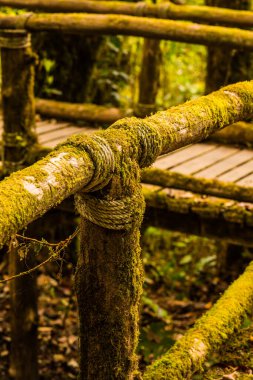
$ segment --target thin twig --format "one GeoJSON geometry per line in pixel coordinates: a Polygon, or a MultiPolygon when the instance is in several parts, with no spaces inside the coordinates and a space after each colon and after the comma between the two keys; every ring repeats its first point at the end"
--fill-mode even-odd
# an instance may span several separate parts
{"type": "Polygon", "coordinates": [[[24,272],[22,272],[16,275],[14,275],[6,279],[2,280],[0,280],[0,283],[4,283],[21,277],[30,274],[38,269],[42,266],[51,261],[59,259],[60,254],[69,244],[77,235],[79,232],[79,228],[77,228],[74,233],[67,238],[65,240],[58,243],[49,243],[45,241],[41,241],[31,238],[25,237],[21,235],[15,235],[17,236],[29,241],[37,242],[40,244],[48,246],[56,246],[56,249],[51,256],[46,259],[46,260],[32,268],[24,272]]]}

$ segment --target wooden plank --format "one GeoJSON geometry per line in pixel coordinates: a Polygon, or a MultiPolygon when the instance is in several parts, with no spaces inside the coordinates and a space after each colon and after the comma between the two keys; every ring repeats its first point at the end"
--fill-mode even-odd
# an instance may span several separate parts
{"type": "Polygon", "coordinates": [[[234,148],[226,147],[222,146],[218,146],[216,149],[212,150],[211,151],[204,154],[200,157],[197,157],[181,164],[173,168],[173,171],[178,172],[182,174],[193,174],[216,163],[221,160],[222,160],[227,157],[232,155],[238,151],[238,149],[234,148]]]}
{"type": "MultiPolygon", "coordinates": [[[[66,135],[64,136],[59,136],[59,137],[52,140],[47,141],[43,143],[44,146],[53,149],[56,145],[61,143],[65,141],[67,137],[71,137],[66,135]]],[[[73,135],[80,133],[84,133],[89,135],[94,133],[94,128],[85,128],[85,132],[81,127],[78,131],[70,134],[73,135]]]]}
{"type": "Polygon", "coordinates": [[[233,169],[233,168],[246,162],[253,158],[253,150],[238,150],[238,152],[231,156],[215,164],[210,167],[200,171],[193,176],[204,178],[216,178],[217,176],[222,174],[228,171],[233,169]]]}
{"type": "Polygon", "coordinates": [[[217,147],[217,144],[195,144],[189,146],[185,148],[180,149],[176,151],[160,157],[153,165],[155,168],[164,169],[170,169],[174,167],[174,166],[186,161],[194,157],[198,156],[198,157],[205,153],[214,149],[217,147]]]}
{"type": "MultiPolygon", "coordinates": [[[[237,184],[241,186],[249,187],[253,187],[253,174],[251,174],[247,176],[238,181],[237,184]]],[[[253,161],[252,163],[252,173],[253,171],[253,161]]]]}
{"type": "Polygon", "coordinates": [[[250,160],[244,164],[237,167],[225,173],[220,176],[218,176],[218,179],[227,182],[235,182],[245,177],[253,172],[253,160],[250,160]]]}
{"type": "Polygon", "coordinates": [[[69,123],[53,123],[47,122],[47,123],[40,125],[42,124],[38,124],[37,123],[36,130],[39,136],[40,135],[50,132],[58,130],[64,129],[64,128],[69,126],[69,123]]]}
{"type": "Polygon", "coordinates": [[[59,138],[63,140],[75,133],[79,133],[81,132],[81,128],[78,129],[77,127],[71,127],[67,126],[67,127],[57,130],[52,130],[52,131],[45,134],[40,135],[39,137],[39,141],[42,145],[43,144],[49,141],[52,141],[59,138]]]}

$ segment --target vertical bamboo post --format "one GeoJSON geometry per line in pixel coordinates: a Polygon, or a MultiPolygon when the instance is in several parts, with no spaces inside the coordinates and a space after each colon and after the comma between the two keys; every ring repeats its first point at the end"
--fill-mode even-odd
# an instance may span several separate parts
{"type": "Polygon", "coordinates": [[[160,40],[154,39],[144,39],[143,51],[141,67],[141,70],[139,78],[139,93],[138,102],[135,108],[135,115],[138,117],[144,117],[156,112],[156,98],[159,86],[160,65],[161,61],[161,53],[160,40]]]}
{"type": "MultiPolygon", "coordinates": [[[[139,327],[139,308],[143,279],[142,261],[140,256],[139,233],[144,207],[144,202],[139,179],[139,168],[136,162],[130,160],[130,149],[123,145],[125,134],[121,140],[118,136],[115,146],[120,158],[115,166],[113,178],[106,187],[87,196],[84,192],[76,195],[76,204],[81,217],[81,242],[76,277],[76,289],[78,302],[80,331],[80,380],[97,380],[114,379],[121,380],[138,379],[138,361],[135,351],[138,343],[139,327]]],[[[94,176],[100,178],[101,174],[94,176]]]]}
{"type": "MultiPolygon", "coordinates": [[[[21,30],[15,31],[7,30],[0,33],[2,75],[2,95],[4,126],[3,141],[3,169],[6,175],[24,167],[27,154],[32,145],[36,142],[36,137],[34,131],[35,116],[34,97],[33,89],[34,85],[34,70],[35,56],[32,52],[30,44],[30,35],[21,30]]],[[[11,342],[10,365],[10,375],[17,380],[35,380],[38,378],[37,359],[37,304],[36,277],[26,276],[12,281],[10,286],[11,318],[11,342]]],[[[19,256],[19,248],[12,242],[9,248],[9,271],[10,275],[14,275],[23,271],[27,270],[27,266],[33,265],[33,259],[28,256],[22,261],[19,256]]]]}

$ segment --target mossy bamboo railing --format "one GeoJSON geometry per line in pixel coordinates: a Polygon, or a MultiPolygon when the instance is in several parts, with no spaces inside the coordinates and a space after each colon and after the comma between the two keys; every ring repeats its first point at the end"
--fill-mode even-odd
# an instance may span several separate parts
{"type": "Polygon", "coordinates": [[[145,215],[143,223],[144,227],[151,225],[155,227],[173,231],[178,231],[199,236],[215,239],[220,239],[233,244],[253,247],[252,235],[253,219],[253,203],[239,202],[235,200],[198,194],[199,193],[172,188],[160,187],[149,184],[142,187],[146,205],[145,215]]]}
{"type": "Polygon", "coordinates": [[[23,29],[31,32],[48,31],[54,31],[59,30],[74,33],[83,33],[87,35],[93,35],[106,34],[115,35],[120,34],[177,41],[191,43],[207,45],[215,44],[221,46],[227,46],[233,48],[253,50],[253,32],[236,28],[231,28],[219,26],[212,26],[180,21],[160,20],[149,18],[109,14],[111,15],[91,14],[61,14],[57,13],[53,14],[40,14],[32,13],[13,16],[8,16],[0,12],[0,29],[23,29]]]}
{"type": "MultiPolygon", "coordinates": [[[[67,144],[61,145],[45,158],[32,166],[12,175],[1,183],[3,208],[2,209],[2,218],[0,222],[0,243],[4,243],[11,235],[61,201],[87,184],[94,175],[94,165],[88,155],[83,152],[85,144],[92,144],[93,138],[83,135],[84,144],[81,137],[74,137],[68,140],[67,144]],[[15,196],[11,196],[12,191],[15,196]]],[[[145,119],[127,118],[117,122],[107,130],[96,134],[104,138],[110,137],[115,144],[122,130],[136,130],[134,137],[130,140],[130,135],[125,132],[127,141],[131,149],[140,159],[143,154],[140,150],[148,147],[137,129],[149,130],[149,138],[155,140],[156,144],[157,155],[164,154],[191,143],[198,142],[217,130],[239,120],[247,119],[252,113],[252,81],[228,86],[219,91],[198,99],[173,108],[169,110],[160,112],[145,119]],[[156,134],[159,134],[159,140],[156,141],[156,134]],[[112,133],[115,137],[111,137],[112,133]]],[[[100,181],[103,183],[103,176],[107,182],[107,176],[111,177],[112,173],[104,168],[100,181]]]]}
{"type": "MultiPolygon", "coordinates": [[[[234,122],[250,117],[253,112],[253,82],[246,82],[230,86],[204,97],[186,103],[170,110],[160,112],[145,119],[128,118],[118,121],[105,131],[96,133],[90,137],[83,135],[74,136],[62,144],[42,160],[31,166],[13,174],[0,183],[0,201],[2,216],[0,223],[0,241],[2,245],[16,232],[71,194],[78,193],[76,200],[77,206],[81,214],[81,248],[76,278],[76,286],[79,306],[81,359],[80,364],[80,379],[103,379],[107,378],[128,379],[138,376],[137,364],[135,350],[138,338],[138,313],[142,282],[142,265],[140,260],[139,231],[143,210],[143,199],[140,192],[139,177],[139,167],[149,166],[159,155],[204,138],[215,131],[234,122]]],[[[239,325],[243,315],[253,304],[252,288],[251,281],[240,298],[242,304],[240,309],[232,302],[229,314],[234,315],[229,324],[222,323],[222,336],[215,331],[210,335],[211,339],[208,343],[200,341],[190,353],[190,362],[181,363],[173,369],[174,379],[183,379],[197,369],[214,343],[221,343],[239,325]]],[[[146,378],[168,379],[167,359],[162,361],[147,371],[146,378]]],[[[250,270],[244,275],[248,278],[250,270]]]]}
{"type": "Polygon", "coordinates": [[[141,176],[142,183],[157,185],[158,186],[178,189],[195,192],[201,194],[210,195],[223,198],[231,199],[243,202],[249,202],[253,203],[253,189],[249,187],[245,187],[229,182],[224,182],[220,180],[212,179],[201,178],[174,172],[170,170],[164,170],[155,168],[143,169],[141,176]]]}
{"type": "Polygon", "coordinates": [[[35,10],[49,12],[80,12],[110,14],[122,14],[134,16],[143,16],[194,21],[194,22],[213,23],[219,23],[232,26],[253,27],[253,17],[252,12],[246,11],[237,11],[216,7],[185,5],[178,5],[168,1],[161,4],[155,4],[142,2],[132,3],[121,1],[110,1],[68,0],[61,1],[57,0],[0,0],[0,5],[13,7],[31,10],[35,10]]]}
{"type": "Polygon", "coordinates": [[[115,107],[107,107],[99,105],[91,104],[77,104],[65,102],[51,100],[45,99],[36,99],[35,104],[36,112],[43,116],[56,118],[60,119],[71,120],[78,120],[87,121],[93,123],[110,124],[125,116],[127,112],[115,107]]]}

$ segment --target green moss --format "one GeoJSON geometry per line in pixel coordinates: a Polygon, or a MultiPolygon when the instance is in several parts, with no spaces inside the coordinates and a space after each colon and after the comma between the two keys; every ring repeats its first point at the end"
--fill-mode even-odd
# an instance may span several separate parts
{"type": "Polygon", "coordinates": [[[151,380],[177,380],[190,379],[193,373],[201,369],[204,362],[207,356],[211,351],[216,349],[233,334],[234,331],[239,328],[247,312],[251,312],[253,305],[253,261],[245,271],[227,290],[217,303],[213,307],[213,308],[197,321],[194,327],[187,332],[185,336],[174,345],[170,351],[148,368],[144,375],[144,379],[151,380]]]}
{"type": "Polygon", "coordinates": [[[252,188],[242,187],[230,182],[225,182],[218,180],[212,179],[198,178],[188,175],[180,174],[180,173],[153,168],[149,169],[145,169],[142,171],[141,178],[142,182],[159,186],[168,187],[196,192],[196,193],[210,195],[231,199],[248,202],[253,202],[253,193],[252,188]]]}
{"type": "MultiPolygon", "coordinates": [[[[3,145],[4,156],[3,167],[4,174],[20,169],[26,165],[26,158],[30,149],[37,140],[34,129],[35,125],[35,119],[34,96],[33,92],[34,88],[34,66],[36,58],[30,47],[22,49],[2,49],[2,59],[3,81],[2,85],[4,124],[3,145]]],[[[19,38],[19,33],[14,33],[12,38],[19,38]]],[[[21,40],[25,36],[21,34],[21,40]]]]}
{"type": "MultiPolygon", "coordinates": [[[[110,128],[106,131],[97,133],[94,135],[105,138],[114,154],[115,165],[113,174],[109,183],[104,187],[93,194],[99,201],[122,200],[126,197],[132,198],[132,225],[119,231],[102,228],[100,226],[83,219],[81,231],[82,237],[78,268],[76,278],[76,285],[78,298],[80,321],[81,352],[80,373],[80,379],[96,379],[101,380],[109,378],[122,379],[139,377],[137,365],[138,358],[135,353],[138,341],[139,331],[138,325],[139,317],[139,306],[143,280],[143,273],[139,242],[140,235],[139,230],[142,220],[144,208],[144,203],[140,187],[140,170],[136,160],[138,156],[138,138],[132,130],[110,128]],[[90,347],[87,352],[87,343],[90,347]]],[[[78,197],[78,207],[83,197],[78,197]]]]}

